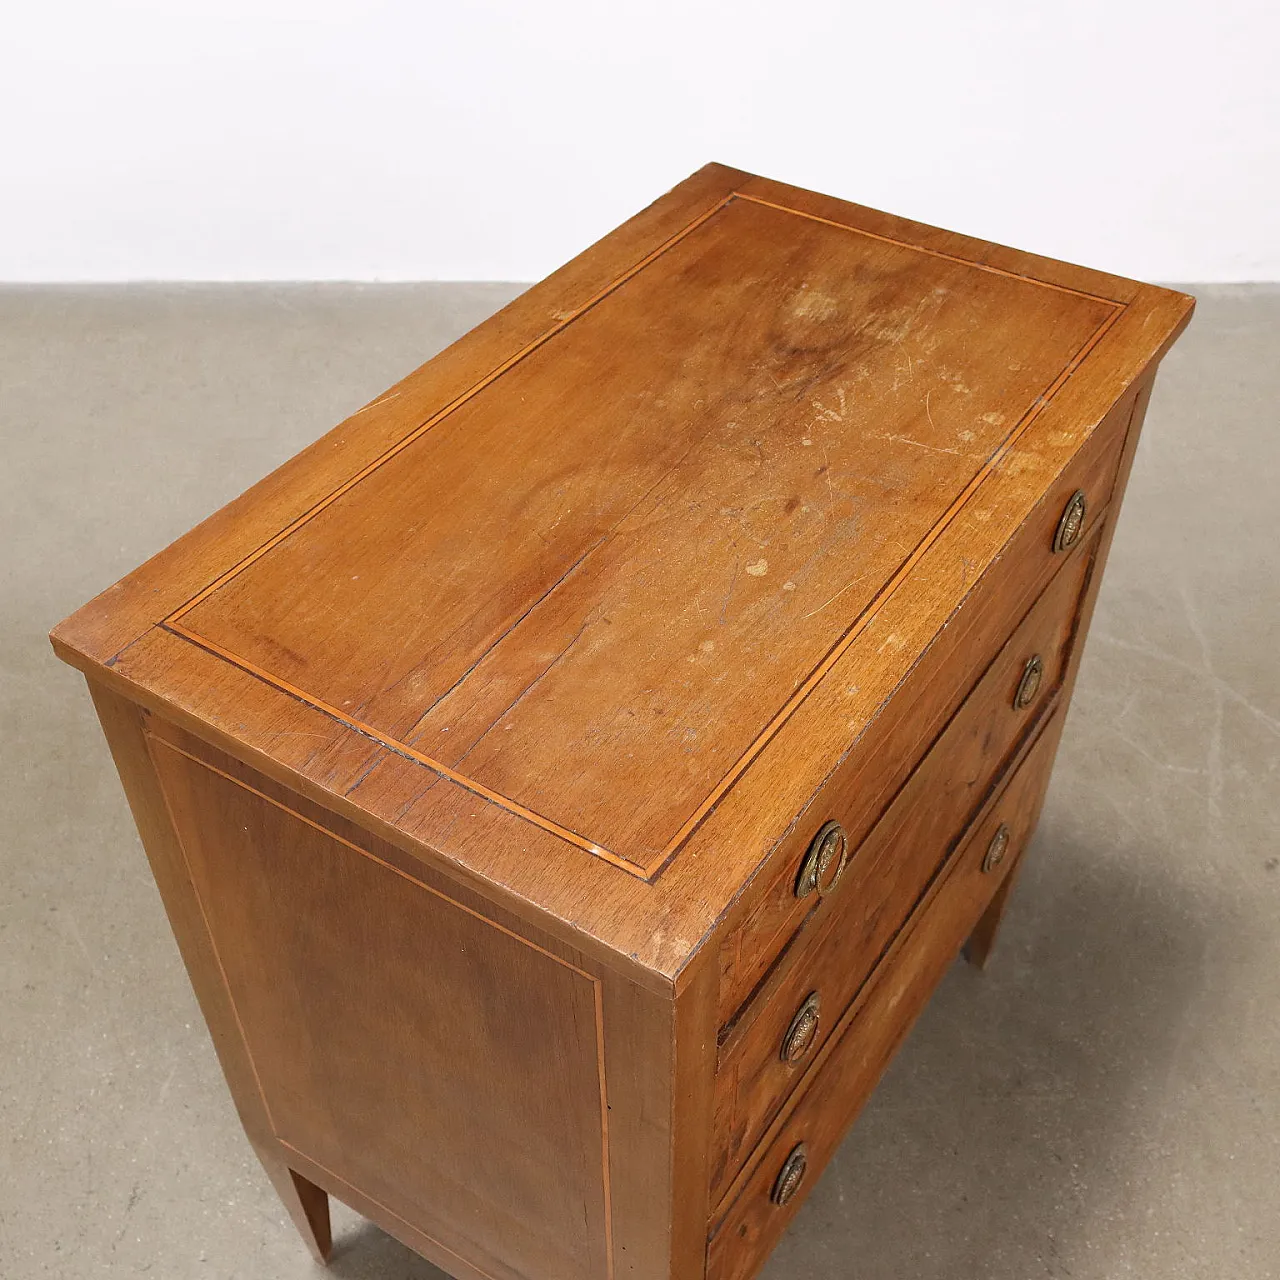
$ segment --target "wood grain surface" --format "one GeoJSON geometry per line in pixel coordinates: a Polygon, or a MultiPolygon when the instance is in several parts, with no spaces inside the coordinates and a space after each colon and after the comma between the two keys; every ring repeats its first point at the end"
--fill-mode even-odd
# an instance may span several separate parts
{"type": "Polygon", "coordinates": [[[850,638],[850,618],[862,621],[1116,318],[1118,305],[943,258],[736,196],[474,393],[420,429],[166,622],[186,636],[566,838],[651,873],[673,853],[850,638]]]}

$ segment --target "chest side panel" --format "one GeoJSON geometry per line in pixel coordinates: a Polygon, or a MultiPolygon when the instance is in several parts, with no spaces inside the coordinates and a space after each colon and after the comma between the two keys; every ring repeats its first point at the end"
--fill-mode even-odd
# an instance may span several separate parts
{"type": "Polygon", "coordinates": [[[603,1025],[599,981],[574,963],[486,918],[166,740],[152,737],[151,751],[274,1133],[283,1143],[350,1184],[439,1245],[497,1280],[602,1280],[612,1274],[603,1025]]]}

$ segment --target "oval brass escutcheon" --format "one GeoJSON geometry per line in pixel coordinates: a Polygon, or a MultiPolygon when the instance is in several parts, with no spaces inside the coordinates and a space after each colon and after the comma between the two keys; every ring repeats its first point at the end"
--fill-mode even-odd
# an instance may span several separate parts
{"type": "Polygon", "coordinates": [[[794,1063],[802,1059],[815,1042],[820,1020],[820,994],[815,991],[808,995],[794,1016],[785,1033],[781,1044],[780,1057],[784,1062],[794,1063]]]}
{"type": "Polygon", "coordinates": [[[1077,490],[1068,501],[1058,524],[1053,543],[1053,551],[1060,552],[1067,550],[1077,542],[1084,525],[1087,503],[1083,490],[1077,490]]]}
{"type": "Polygon", "coordinates": [[[982,872],[989,873],[996,869],[1004,860],[1009,845],[1009,830],[1006,824],[1001,823],[992,837],[985,854],[982,866],[982,872]]]}
{"type": "Polygon", "coordinates": [[[774,1182],[770,1198],[775,1205],[784,1206],[793,1198],[804,1177],[807,1166],[807,1151],[806,1144],[802,1142],[795,1146],[785,1161],[774,1182]]]}
{"type": "Polygon", "coordinates": [[[1044,667],[1041,655],[1035,654],[1027,661],[1014,698],[1014,708],[1020,710],[1025,709],[1034,701],[1041,687],[1044,667]]]}
{"type": "Polygon", "coordinates": [[[847,839],[843,828],[839,822],[833,820],[824,823],[812,841],[800,867],[795,887],[795,897],[802,898],[815,891],[824,894],[834,888],[844,870],[847,859],[847,839]]]}

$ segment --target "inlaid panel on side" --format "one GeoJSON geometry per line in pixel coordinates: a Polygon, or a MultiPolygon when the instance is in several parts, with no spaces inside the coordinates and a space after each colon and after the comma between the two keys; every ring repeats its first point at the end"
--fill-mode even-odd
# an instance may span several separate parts
{"type": "Polygon", "coordinates": [[[605,1280],[612,1275],[607,1119],[599,981],[566,959],[496,924],[158,736],[150,738],[152,753],[274,1132],[280,1140],[495,1280],[605,1280]]]}
{"type": "Polygon", "coordinates": [[[168,620],[173,629],[584,847],[650,875],[672,853],[821,675],[860,618],[891,589],[1124,308],[1117,303],[936,253],[738,195],[718,206],[532,348],[411,436],[168,620]]]}

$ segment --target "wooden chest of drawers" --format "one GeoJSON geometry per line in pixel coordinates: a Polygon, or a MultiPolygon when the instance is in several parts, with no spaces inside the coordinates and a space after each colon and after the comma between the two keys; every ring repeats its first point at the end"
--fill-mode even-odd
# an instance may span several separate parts
{"type": "Polygon", "coordinates": [[[55,650],[85,673],[247,1135],[305,1238],[324,1256],[332,1193],[455,1276],[499,1280],[739,1280],[761,1265],[959,948],[984,962],[1043,796],[1155,367],[1191,314],[1187,297],[962,237],[711,165],[550,277],[54,630],[55,650]]]}

